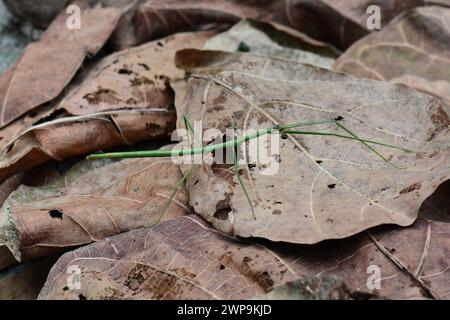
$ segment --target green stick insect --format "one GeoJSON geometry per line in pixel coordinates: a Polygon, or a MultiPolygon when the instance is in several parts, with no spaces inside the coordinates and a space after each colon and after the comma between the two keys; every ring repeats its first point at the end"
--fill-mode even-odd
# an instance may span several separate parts
{"type": "MultiPolygon", "coordinates": [[[[342,139],[346,139],[361,143],[377,156],[390,165],[397,168],[399,167],[391,162],[374,148],[372,145],[377,145],[400,150],[404,152],[411,153],[412,151],[401,147],[360,137],[342,124],[342,117],[317,121],[312,121],[282,125],[275,125],[271,127],[258,130],[238,138],[236,134],[236,128],[234,124],[233,128],[233,137],[222,143],[211,144],[204,146],[200,140],[195,134],[192,124],[185,114],[183,117],[184,125],[188,132],[188,141],[191,146],[194,138],[202,147],[193,147],[186,149],[164,150],[155,150],[120,152],[91,154],[86,159],[91,160],[110,158],[135,158],[158,157],[166,157],[196,155],[206,155],[214,152],[218,150],[224,150],[231,147],[233,151],[233,171],[246,197],[255,219],[256,218],[250,196],[245,185],[238,172],[238,160],[237,151],[239,146],[244,143],[253,139],[266,135],[275,133],[283,135],[307,135],[330,136],[342,139]],[[348,134],[344,134],[328,131],[314,131],[298,130],[301,128],[313,126],[323,124],[333,124],[348,134]]],[[[156,223],[159,223],[163,217],[165,212],[180,189],[195,172],[199,165],[192,164],[183,176],[177,183],[168,200],[158,218],[156,223]]]]}

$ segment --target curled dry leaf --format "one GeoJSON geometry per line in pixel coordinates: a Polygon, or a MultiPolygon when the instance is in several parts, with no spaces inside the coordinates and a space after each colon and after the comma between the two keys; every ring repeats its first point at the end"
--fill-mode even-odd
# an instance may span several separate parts
{"type": "MultiPolygon", "coordinates": [[[[70,248],[82,245],[133,229],[153,226],[160,218],[169,219],[185,214],[189,210],[186,189],[181,189],[162,215],[163,209],[169,201],[172,191],[182,176],[178,167],[169,161],[150,159],[134,159],[117,162],[88,172],[78,177],[81,173],[87,171],[82,167],[77,167],[75,173],[71,173],[47,186],[36,188],[22,187],[12,194],[2,209],[4,216],[10,216],[9,225],[4,223],[0,232],[7,234],[2,244],[8,247],[17,259],[26,260],[39,256],[49,255],[70,248]]],[[[87,169],[95,169],[95,165],[87,169]]]]}
{"type": "Polygon", "coordinates": [[[381,0],[295,0],[287,2],[291,3],[292,20],[293,27],[304,32],[312,37],[336,45],[339,49],[344,49],[348,47],[358,40],[374,30],[369,28],[372,24],[374,11],[367,12],[369,7],[375,5],[380,9],[380,13],[381,27],[385,25],[399,14],[412,8],[425,5],[436,4],[446,6],[450,6],[450,0],[408,0],[410,1],[396,0],[387,1],[381,0]]]}
{"type": "MultiPolygon", "coordinates": [[[[166,36],[174,33],[228,27],[244,18],[249,18],[274,23],[274,27],[278,29],[284,29],[284,26],[293,26],[295,17],[296,1],[260,0],[262,1],[246,0],[237,1],[233,0],[147,0],[136,6],[132,19],[130,14],[122,20],[112,40],[119,48],[127,47],[166,36]]],[[[303,41],[316,45],[324,45],[300,32],[291,30],[290,33],[303,41]]]]}
{"type": "Polygon", "coordinates": [[[220,34],[208,40],[203,49],[235,52],[239,51],[270,56],[319,66],[330,70],[335,60],[336,54],[329,48],[323,46],[315,45],[301,40],[301,38],[293,36],[289,33],[282,30],[276,29],[273,25],[250,20],[242,20],[227,31],[220,34]]]}
{"type": "MultiPolygon", "coordinates": [[[[279,150],[271,150],[271,163],[263,163],[259,160],[246,159],[239,172],[248,190],[254,213],[238,180],[232,173],[225,175],[221,165],[204,165],[187,182],[191,204],[200,215],[222,231],[244,237],[260,237],[275,241],[309,244],[328,239],[347,237],[377,225],[391,223],[405,226],[414,222],[421,204],[440,184],[449,178],[449,119],[438,100],[403,86],[356,78],[303,64],[245,54],[236,54],[211,51],[183,50],[177,54],[177,63],[188,71],[188,90],[182,103],[176,106],[179,114],[186,114],[191,121],[202,121],[203,131],[213,127],[223,133],[234,123],[242,130],[268,128],[274,125],[335,119],[361,137],[413,150],[412,152],[378,146],[374,147],[390,161],[384,160],[363,144],[357,141],[325,136],[305,135],[289,136],[280,142],[279,150]],[[263,174],[266,166],[273,169],[273,174],[263,174]]],[[[334,124],[324,124],[305,128],[312,131],[347,133],[334,124]]]]}
{"type": "Polygon", "coordinates": [[[169,80],[176,80],[184,76],[184,71],[176,67],[173,60],[176,51],[186,48],[202,48],[205,41],[214,36],[215,32],[197,32],[195,33],[182,33],[171,36],[133,48],[112,54],[98,62],[93,69],[83,76],[84,82],[78,86],[66,97],[60,102],[59,107],[64,109],[72,115],[80,115],[97,112],[121,109],[143,109],[148,108],[169,109],[174,107],[174,94],[169,84],[169,80]]]}
{"type": "Polygon", "coordinates": [[[47,113],[42,112],[38,117],[27,116],[3,129],[6,136],[2,145],[6,147],[0,155],[0,181],[19,171],[28,169],[50,159],[60,160],[67,157],[143,141],[150,141],[169,137],[175,127],[174,93],[169,84],[169,80],[176,80],[184,76],[184,71],[175,66],[173,56],[177,50],[185,48],[201,48],[206,40],[216,33],[210,32],[199,32],[178,34],[131,49],[113,54],[101,60],[88,72],[79,77],[66,96],[58,99],[58,103],[49,108],[64,110],[64,114],[69,116],[28,128],[26,127],[47,113]]]}
{"type": "Polygon", "coordinates": [[[398,83],[402,83],[438,97],[450,106],[450,9],[434,6],[418,8],[396,19],[380,31],[363,38],[346,51],[337,61],[334,67],[337,71],[342,71],[356,76],[398,83]]]}
{"type": "Polygon", "coordinates": [[[115,29],[122,12],[120,8],[98,6],[89,8],[87,1],[78,1],[77,4],[81,7],[83,26],[80,30],[72,30],[66,27],[67,15],[64,11],[54,20],[38,42],[30,44],[25,50],[18,62],[0,77],[0,127],[5,125],[27,112],[40,105],[50,101],[58,96],[66,86],[78,70],[87,54],[94,55],[99,51],[115,29]]]}
{"type": "Polygon", "coordinates": [[[293,28],[315,39],[333,44],[343,50],[370,32],[367,21],[370,15],[366,12],[369,6],[376,5],[380,7],[381,13],[381,26],[385,25],[397,15],[408,9],[429,4],[438,4],[444,6],[450,6],[450,0],[413,0],[409,1],[357,0],[292,0],[288,1],[270,0],[255,1],[251,0],[163,0],[148,0],[138,7],[133,16],[122,23],[114,40],[120,47],[138,44],[177,32],[199,30],[222,25],[228,26],[243,18],[249,18],[267,22],[270,21],[293,28]]]}
{"type": "Polygon", "coordinates": [[[90,299],[244,299],[272,291],[276,287],[299,278],[343,277],[350,292],[358,292],[362,294],[373,294],[388,298],[424,298],[429,297],[446,298],[445,285],[448,280],[449,273],[448,249],[448,230],[450,224],[420,221],[408,229],[398,228],[389,232],[380,232],[370,236],[362,234],[348,239],[328,242],[313,246],[261,244],[250,242],[241,242],[228,238],[218,231],[209,228],[196,216],[186,216],[161,223],[149,229],[134,230],[78,249],[62,256],[49,273],[48,279],[39,296],[40,299],[77,299],[81,296],[90,299]],[[73,265],[80,267],[81,290],[64,290],[69,276],[66,269],[73,265]],[[381,289],[369,290],[366,285],[369,275],[367,271],[372,264],[381,268],[381,289]]]}
{"type": "Polygon", "coordinates": [[[150,141],[170,137],[176,121],[175,111],[164,109],[145,109],[141,110],[122,110],[107,112],[103,112],[79,116],[68,117],[47,122],[32,127],[28,129],[12,142],[0,153],[0,182],[20,171],[26,170],[51,159],[58,160],[71,156],[89,153],[102,149],[106,149],[144,141],[150,141]]]}

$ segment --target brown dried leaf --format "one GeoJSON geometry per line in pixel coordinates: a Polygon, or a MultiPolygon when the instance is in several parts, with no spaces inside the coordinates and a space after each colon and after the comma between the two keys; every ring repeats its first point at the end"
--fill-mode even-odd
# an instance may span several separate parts
{"type": "Polygon", "coordinates": [[[135,110],[131,109],[96,113],[80,116],[68,117],[47,122],[32,127],[24,132],[5,149],[0,154],[0,182],[20,171],[26,170],[51,159],[61,160],[67,157],[144,141],[151,141],[169,137],[174,128],[176,119],[175,111],[164,109],[149,109],[135,110]]]}
{"type": "Polygon", "coordinates": [[[376,5],[380,8],[381,20],[381,27],[403,12],[416,7],[433,4],[445,6],[450,6],[450,0],[392,0],[390,1],[378,0],[295,0],[289,2],[291,5],[291,18],[293,22],[293,27],[304,32],[310,36],[325,42],[331,43],[341,49],[345,49],[359,39],[363,37],[373,30],[369,30],[367,22],[372,13],[367,13],[367,9],[372,5],[376,5]]]}
{"type": "Polygon", "coordinates": [[[398,83],[402,83],[438,97],[450,106],[450,9],[432,6],[423,8],[418,8],[396,19],[379,32],[370,35],[362,39],[346,51],[336,62],[334,68],[337,70],[361,77],[398,83]]]}
{"type": "Polygon", "coordinates": [[[82,154],[143,141],[151,141],[168,137],[175,128],[174,93],[168,81],[183,78],[184,72],[175,66],[173,56],[177,50],[185,48],[201,48],[205,41],[216,33],[210,32],[178,34],[131,49],[113,54],[103,59],[93,66],[88,72],[77,77],[66,96],[58,99],[49,109],[63,111],[65,118],[49,121],[31,128],[29,126],[45,115],[45,110],[35,117],[27,116],[14,122],[3,129],[5,138],[0,145],[6,147],[0,155],[0,180],[22,170],[30,168],[50,159],[60,160],[66,157],[82,154]]]}
{"type": "Polygon", "coordinates": [[[195,33],[181,33],[113,54],[99,61],[93,69],[83,76],[84,82],[76,88],[66,97],[62,101],[59,107],[64,109],[73,115],[81,115],[96,112],[130,108],[137,109],[153,108],[164,109],[173,108],[174,94],[169,84],[169,80],[176,80],[184,76],[184,72],[176,67],[173,61],[176,51],[186,48],[201,48],[207,39],[215,35],[215,32],[199,32],[195,33]]]}
{"type": "MultiPolygon", "coordinates": [[[[16,257],[26,260],[39,256],[48,255],[70,248],[101,240],[106,237],[139,228],[152,226],[161,217],[162,209],[167,203],[174,187],[181,178],[181,173],[178,167],[169,161],[150,159],[133,159],[117,162],[88,172],[72,181],[65,178],[61,181],[69,184],[62,188],[55,184],[35,189],[25,188],[19,189],[13,195],[14,197],[3,210],[8,210],[13,221],[12,228],[16,228],[18,240],[8,239],[19,243],[5,243],[12,251],[16,247],[20,248],[20,254],[14,252],[16,257]]],[[[170,219],[184,214],[189,211],[186,189],[181,189],[167,209],[162,219],[170,219]]]]}
{"type": "Polygon", "coordinates": [[[71,30],[66,27],[67,14],[64,10],[52,23],[39,41],[28,46],[17,63],[0,77],[0,127],[4,126],[25,113],[40,105],[50,101],[59,95],[75,74],[82,63],[87,54],[93,55],[98,52],[114,30],[122,13],[122,9],[111,7],[104,8],[100,6],[90,8],[87,1],[80,0],[76,3],[81,7],[83,27],[79,30],[71,30]]]}
{"type": "Polygon", "coordinates": [[[65,254],[54,266],[40,295],[39,299],[78,299],[80,295],[90,299],[244,299],[267,292],[294,279],[333,276],[343,277],[350,291],[387,298],[444,298],[449,294],[444,291],[450,275],[448,254],[449,224],[420,221],[408,229],[397,228],[386,232],[382,230],[374,232],[374,236],[359,235],[349,239],[323,243],[315,246],[261,244],[237,241],[226,237],[218,231],[208,228],[198,217],[186,216],[162,223],[149,229],[139,229],[101,241],[65,254]],[[66,270],[74,265],[81,269],[81,290],[63,290],[70,275],[66,270]],[[370,275],[367,271],[370,265],[378,265],[381,271],[381,289],[371,291],[366,286],[370,275]],[[419,274],[414,273],[421,266],[419,274]]]}
{"type": "Polygon", "coordinates": [[[407,1],[397,0],[393,1],[375,0],[294,0],[287,1],[271,0],[242,0],[238,1],[232,0],[147,0],[137,8],[133,18],[129,17],[127,21],[123,21],[114,40],[121,48],[127,47],[168,35],[173,33],[185,31],[202,30],[219,26],[228,26],[243,18],[249,18],[269,22],[275,22],[292,28],[304,33],[303,36],[310,39],[305,34],[315,39],[333,44],[340,49],[345,49],[357,40],[368,34],[371,30],[367,27],[367,20],[369,16],[366,9],[371,5],[379,5],[381,12],[381,21],[382,27],[396,16],[406,10],[416,7],[431,4],[450,6],[450,0],[413,0],[407,1]]]}
{"type": "MultiPolygon", "coordinates": [[[[258,1],[250,0],[242,0],[238,1],[232,0],[147,0],[137,7],[132,18],[128,15],[126,19],[122,19],[121,23],[112,41],[119,49],[142,43],[179,32],[202,30],[227,27],[244,18],[249,18],[269,22],[275,22],[274,27],[286,31],[283,26],[291,26],[295,23],[293,14],[296,10],[296,1],[262,0],[258,1]]],[[[321,42],[312,39],[297,30],[289,30],[291,34],[304,42],[319,46],[325,46],[321,42]]]]}
{"type": "MultiPolygon", "coordinates": [[[[200,215],[222,231],[244,237],[262,237],[270,240],[307,244],[315,243],[325,239],[344,238],[374,226],[389,223],[409,226],[416,219],[420,205],[440,184],[449,178],[449,120],[439,101],[404,86],[356,78],[307,65],[245,54],[235,54],[211,51],[183,50],[177,56],[178,65],[185,67],[190,75],[186,97],[177,107],[178,114],[186,113],[191,121],[202,121],[203,130],[214,128],[222,132],[235,121],[238,128],[255,130],[275,125],[343,118],[341,123],[361,137],[407,148],[415,151],[410,153],[395,149],[375,146],[391,163],[386,162],[359,142],[332,137],[304,135],[281,140],[279,154],[272,154],[272,165],[279,170],[274,174],[263,175],[264,165],[245,159],[246,164],[240,167],[240,173],[249,192],[255,216],[237,179],[233,174],[224,175],[222,167],[205,165],[187,183],[191,204],[200,215]]],[[[308,126],[306,130],[346,133],[335,125],[308,126]]]]}

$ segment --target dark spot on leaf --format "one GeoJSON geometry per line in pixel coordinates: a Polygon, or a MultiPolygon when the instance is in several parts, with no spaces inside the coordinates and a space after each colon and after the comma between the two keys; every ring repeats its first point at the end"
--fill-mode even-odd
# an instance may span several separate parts
{"type": "Polygon", "coordinates": [[[223,208],[218,210],[214,213],[214,217],[220,220],[226,220],[228,219],[228,215],[231,210],[231,208],[223,208]]]}
{"type": "Polygon", "coordinates": [[[63,213],[63,212],[57,209],[52,209],[48,212],[50,216],[50,217],[55,218],[61,219],[62,221],[63,213]]]}
{"type": "Polygon", "coordinates": [[[248,256],[246,256],[243,258],[243,262],[246,263],[248,263],[253,260],[248,256]]]}
{"type": "Polygon", "coordinates": [[[145,84],[154,84],[154,81],[147,78],[148,77],[142,76],[136,76],[135,78],[130,80],[131,85],[134,86],[139,86],[145,84]]]}
{"type": "Polygon", "coordinates": [[[138,65],[142,67],[146,70],[149,71],[150,69],[150,68],[147,64],[143,63],[138,63],[138,65]]]}
{"type": "Polygon", "coordinates": [[[323,162],[321,160],[317,160],[316,162],[317,164],[321,164],[323,162]]]}
{"type": "Polygon", "coordinates": [[[225,266],[222,264],[221,263],[219,269],[221,270],[225,269],[225,266]]]}
{"type": "Polygon", "coordinates": [[[282,213],[281,210],[277,209],[273,211],[272,214],[276,215],[280,215],[282,213]]]}
{"type": "Polygon", "coordinates": [[[241,41],[238,46],[237,51],[240,52],[249,52],[250,50],[250,48],[245,42],[241,41]]]}
{"type": "Polygon", "coordinates": [[[122,68],[117,71],[120,75],[121,74],[129,75],[133,73],[134,72],[125,68],[122,68]]]}
{"type": "Polygon", "coordinates": [[[329,184],[327,187],[331,189],[334,189],[336,186],[336,184],[329,184]]]}
{"type": "Polygon", "coordinates": [[[421,182],[416,182],[411,185],[404,188],[398,193],[401,194],[406,194],[416,190],[419,190],[421,187],[421,182]]]}
{"type": "Polygon", "coordinates": [[[69,289],[66,285],[65,288],[64,286],[62,290],[65,291],[69,290],[69,289]]]}
{"type": "Polygon", "coordinates": [[[146,123],[145,126],[146,124],[146,129],[149,130],[156,130],[160,128],[160,125],[155,123],[146,123]]]}
{"type": "Polygon", "coordinates": [[[220,220],[227,220],[228,218],[229,212],[231,212],[230,199],[231,194],[229,193],[225,193],[225,199],[218,201],[216,205],[216,212],[214,213],[214,217],[220,220]]]}
{"type": "Polygon", "coordinates": [[[341,116],[339,116],[333,119],[336,121],[341,121],[345,119],[341,116]]]}
{"type": "Polygon", "coordinates": [[[83,294],[79,294],[78,298],[79,296],[79,300],[87,300],[87,299],[83,294]]]}

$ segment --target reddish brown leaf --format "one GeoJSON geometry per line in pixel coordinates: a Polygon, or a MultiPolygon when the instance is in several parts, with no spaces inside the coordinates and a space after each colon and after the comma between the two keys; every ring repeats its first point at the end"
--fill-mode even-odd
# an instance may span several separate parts
{"type": "Polygon", "coordinates": [[[295,0],[291,2],[291,18],[293,22],[293,27],[304,32],[310,36],[325,42],[331,43],[343,50],[372,31],[368,27],[367,21],[373,12],[367,14],[367,10],[371,5],[375,5],[380,8],[381,28],[398,15],[412,8],[430,4],[437,4],[445,6],[450,6],[450,1],[446,0],[393,0],[389,1],[379,0],[295,0]]]}
{"type": "Polygon", "coordinates": [[[386,24],[397,15],[409,9],[427,4],[438,4],[444,6],[450,6],[449,0],[413,0],[409,1],[357,0],[292,0],[288,1],[268,0],[259,1],[249,0],[238,1],[230,0],[148,0],[138,7],[133,18],[129,17],[127,21],[123,21],[119,30],[122,34],[116,34],[114,41],[122,48],[137,44],[174,33],[183,31],[202,30],[223,25],[228,26],[243,18],[248,18],[279,23],[302,32],[315,39],[333,44],[343,50],[370,32],[367,26],[367,20],[369,16],[366,9],[371,5],[379,5],[381,12],[382,26],[386,24]]]}
{"type": "MultiPolygon", "coordinates": [[[[190,209],[187,205],[187,195],[185,189],[180,190],[163,215],[163,209],[168,202],[173,189],[181,177],[180,169],[169,161],[149,159],[136,159],[117,162],[89,172],[76,179],[66,187],[60,188],[55,188],[54,184],[36,190],[30,189],[19,189],[14,195],[14,199],[20,199],[19,203],[15,200],[7,205],[14,223],[13,227],[17,228],[19,246],[22,260],[27,260],[34,257],[51,254],[66,249],[82,245],[133,229],[151,226],[161,218],[170,219],[184,214],[190,209]]],[[[6,243],[11,249],[14,245],[6,243]]]]}
{"type": "MultiPolygon", "coordinates": [[[[132,18],[123,19],[112,41],[120,48],[124,48],[179,32],[228,27],[244,18],[249,18],[274,23],[274,27],[286,31],[285,26],[296,27],[296,1],[260,0],[262,1],[246,0],[241,1],[229,0],[148,0],[137,6],[132,18]]],[[[290,33],[303,41],[311,44],[323,46],[321,42],[312,39],[300,32],[291,29],[290,33]]]]}
{"type": "Polygon", "coordinates": [[[381,31],[365,37],[348,49],[337,61],[334,66],[336,70],[367,78],[405,84],[427,93],[434,95],[440,98],[450,106],[450,9],[433,7],[418,8],[392,22],[381,31]]]}
{"type": "Polygon", "coordinates": [[[266,292],[288,281],[303,277],[315,277],[331,275],[342,277],[351,291],[370,293],[387,298],[421,298],[428,297],[445,298],[448,293],[443,291],[447,285],[450,273],[448,254],[448,236],[449,224],[419,221],[411,228],[374,232],[373,236],[360,235],[349,239],[325,243],[313,246],[259,244],[248,242],[240,242],[227,238],[217,231],[209,228],[197,218],[190,216],[167,221],[149,229],[139,229],[107,239],[65,254],[54,266],[40,295],[39,299],[78,299],[80,294],[89,299],[245,299],[266,292]],[[69,266],[78,266],[81,271],[81,290],[62,290],[70,275],[66,271],[69,266]],[[370,291],[366,285],[370,275],[367,271],[370,265],[377,265],[381,271],[381,289],[370,291]],[[422,264],[424,269],[417,275],[413,274],[422,264]],[[424,247],[428,254],[423,258],[424,247]],[[432,240],[427,242],[427,234],[432,240]],[[428,233],[430,229],[437,232],[428,233]]]}
{"type": "MultiPolygon", "coordinates": [[[[223,133],[234,122],[242,130],[268,128],[276,124],[289,124],[340,118],[342,125],[364,138],[407,148],[415,152],[406,152],[398,149],[374,147],[391,161],[386,162],[365,146],[355,141],[324,136],[308,135],[296,135],[280,141],[280,150],[273,150],[270,163],[249,159],[247,144],[245,164],[240,167],[240,174],[246,185],[253,208],[253,212],[238,180],[230,173],[225,180],[223,167],[206,165],[189,179],[187,184],[191,203],[196,212],[222,231],[244,237],[262,237],[270,240],[309,244],[327,239],[344,238],[374,226],[387,223],[410,225],[416,219],[421,203],[443,182],[449,178],[448,163],[450,148],[449,130],[450,122],[440,103],[435,99],[404,86],[357,78],[293,62],[243,54],[235,54],[211,51],[183,50],[177,55],[178,64],[185,67],[189,75],[186,99],[176,105],[179,114],[186,114],[193,121],[202,121],[203,130],[216,129],[223,133]],[[271,174],[263,174],[264,166],[270,166],[276,171],[271,174]]],[[[334,124],[301,128],[308,131],[336,132],[346,134],[334,124]]],[[[224,173],[232,171],[229,164],[224,173]]]]}
{"type": "Polygon", "coordinates": [[[87,54],[96,54],[107,40],[114,30],[123,10],[118,8],[97,6],[93,8],[88,7],[87,2],[82,0],[76,3],[81,7],[83,27],[79,30],[71,30],[66,27],[67,14],[63,11],[53,22],[38,42],[30,44],[25,50],[22,56],[13,68],[5,73],[0,79],[0,127],[9,123],[23,114],[42,104],[52,100],[60,94],[75,74],[87,54]]]}
{"type": "Polygon", "coordinates": [[[23,133],[0,154],[0,181],[9,177],[17,172],[29,169],[50,159],[61,160],[67,157],[88,153],[103,149],[111,148],[138,142],[155,140],[169,137],[174,127],[176,117],[175,112],[162,109],[147,109],[143,110],[123,110],[63,118],[32,127],[23,133]]]}
{"type": "Polygon", "coordinates": [[[186,48],[201,48],[207,39],[215,35],[215,32],[199,32],[195,33],[181,33],[113,54],[99,61],[92,70],[83,76],[84,82],[78,86],[66,97],[62,101],[59,107],[64,109],[73,115],[80,115],[97,112],[131,108],[136,109],[152,108],[157,109],[168,109],[173,108],[174,94],[169,84],[169,80],[176,80],[184,76],[184,71],[176,67],[174,63],[174,56],[176,51],[186,48]]]}

